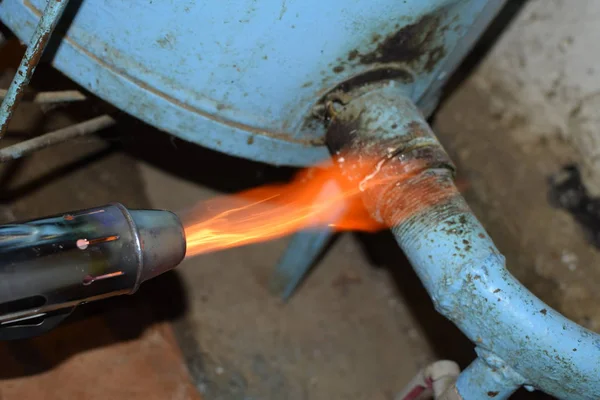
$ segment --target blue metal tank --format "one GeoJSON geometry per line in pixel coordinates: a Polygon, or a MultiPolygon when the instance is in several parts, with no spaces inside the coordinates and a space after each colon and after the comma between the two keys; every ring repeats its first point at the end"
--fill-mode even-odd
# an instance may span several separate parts
{"type": "MultiPolygon", "coordinates": [[[[410,88],[413,99],[427,114],[435,104],[438,90],[505,0],[374,0],[370,1],[270,0],[229,0],[216,2],[193,0],[164,1],[160,0],[82,0],[70,2],[53,37],[64,36],[50,52],[54,66],[91,92],[141,120],[181,138],[224,153],[279,165],[305,166],[329,158],[324,142],[325,128],[318,118],[324,96],[335,91],[343,92],[361,85],[391,79],[400,80],[410,88]]],[[[2,0],[0,4],[0,18],[24,43],[29,41],[44,10],[46,0],[2,0]]]]}

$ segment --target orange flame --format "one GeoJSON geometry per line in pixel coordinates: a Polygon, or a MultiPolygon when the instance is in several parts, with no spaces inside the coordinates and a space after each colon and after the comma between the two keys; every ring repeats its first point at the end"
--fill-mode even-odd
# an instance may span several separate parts
{"type": "MultiPolygon", "coordinates": [[[[291,183],[261,186],[232,196],[220,196],[202,203],[184,216],[187,245],[187,257],[279,238],[303,229],[321,226],[329,226],[338,231],[350,230],[372,232],[386,228],[370,217],[364,207],[359,195],[361,191],[357,184],[351,184],[342,177],[340,168],[334,167],[322,168],[314,167],[303,170],[291,183]]],[[[362,168],[358,165],[370,165],[370,170],[363,173],[369,186],[381,184],[384,178],[372,173],[372,164],[362,162],[353,164],[355,168],[362,168]]],[[[403,177],[393,177],[396,181],[401,181],[403,177]]],[[[361,184],[363,190],[367,189],[361,184]]]]}

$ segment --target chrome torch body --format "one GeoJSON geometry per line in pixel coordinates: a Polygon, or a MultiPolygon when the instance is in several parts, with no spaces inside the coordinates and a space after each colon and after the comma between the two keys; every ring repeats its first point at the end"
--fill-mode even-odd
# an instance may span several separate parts
{"type": "Polygon", "coordinates": [[[157,210],[129,210],[121,204],[115,203],[105,206],[28,221],[0,226],[0,340],[16,339],[37,335],[55,327],[78,305],[118,295],[134,293],[143,282],[176,267],[185,258],[186,244],[184,229],[178,217],[169,211],[157,210]]]}

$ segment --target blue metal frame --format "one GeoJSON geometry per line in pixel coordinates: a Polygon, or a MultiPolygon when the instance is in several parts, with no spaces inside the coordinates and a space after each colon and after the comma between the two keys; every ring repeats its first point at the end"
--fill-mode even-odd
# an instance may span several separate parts
{"type": "MultiPolygon", "coordinates": [[[[280,296],[285,300],[289,299],[308,272],[331,239],[335,232],[333,228],[322,226],[314,226],[309,229],[299,232],[295,234],[278,264],[271,278],[270,285],[271,291],[275,294],[280,296]]],[[[325,199],[334,197],[339,193],[339,189],[335,181],[329,181],[323,187],[320,194],[315,200],[315,205],[321,202],[325,199]]],[[[341,201],[329,216],[328,224],[335,224],[342,216],[346,209],[346,205],[341,201]]]]}

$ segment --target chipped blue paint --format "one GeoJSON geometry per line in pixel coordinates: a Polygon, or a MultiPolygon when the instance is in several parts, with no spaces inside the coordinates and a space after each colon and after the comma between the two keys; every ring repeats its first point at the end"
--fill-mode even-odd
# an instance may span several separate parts
{"type": "Polygon", "coordinates": [[[43,17],[39,20],[32,37],[28,38],[29,45],[3,100],[0,106],[0,139],[5,134],[15,109],[24,93],[25,88],[28,84],[56,26],[64,11],[68,3],[68,0],[48,0],[43,17]]]}
{"type": "MultiPolygon", "coordinates": [[[[361,142],[361,155],[367,151],[389,161],[378,165],[377,173],[383,176],[396,176],[407,160],[419,160],[419,173],[394,185],[387,185],[382,193],[377,187],[364,191],[365,203],[374,216],[394,225],[392,232],[430,295],[438,311],[457,325],[466,336],[477,345],[478,359],[462,373],[457,383],[458,390],[465,400],[479,400],[487,398],[506,398],[521,385],[533,387],[562,399],[585,400],[600,399],[600,336],[570,321],[536,297],[515,279],[506,268],[504,258],[452,183],[453,169],[439,143],[424,119],[405,96],[404,88],[390,85],[356,98],[336,113],[328,134],[328,141],[333,148],[341,146],[352,151],[361,142]],[[436,192],[452,194],[439,203],[428,206],[399,221],[395,219],[395,211],[420,204],[424,190],[424,182],[431,186],[431,178],[438,188],[436,192]],[[384,138],[385,146],[375,145],[384,138]],[[390,150],[396,157],[388,158],[390,150]],[[422,145],[415,147],[416,140],[422,145]]],[[[361,176],[353,176],[349,167],[344,173],[350,178],[360,182],[361,176]]]]}
{"type": "Polygon", "coordinates": [[[495,400],[503,400],[507,399],[526,382],[526,379],[516,372],[501,359],[497,356],[485,350],[477,348],[478,358],[464,371],[460,374],[456,385],[460,394],[461,392],[465,400],[472,399],[483,399],[487,398],[495,400]]]}
{"type": "MultiPolygon", "coordinates": [[[[82,0],[66,11],[71,23],[52,60],[54,66],[91,92],[146,122],[183,139],[229,154],[280,165],[309,165],[329,158],[324,142],[325,127],[312,117],[313,109],[322,95],[350,77],[385,68],[406,68],[412,72],[415,101],[423,97],[430,109],[436,94],[429,91],[445,81],[451,70],[464,55],[472,38],[476,38],[485,24],[505,0],[433,0],[319,1],[266,1],[244,0],[210,1],[82,0]],[[424,49],[419,63],[395,62],[374,59],[370,62],[363,56],[375,52],[385,38],[428,15],[439,17],[435,47],[424,49]]],[[[24,43],[29,40],[44,8],[45,0],[1,0],[0,18],[24,43]]]]}
{"type": "MultiPolygon", "coordinates": [[[[418,223],[407,222],[393,229],[398,241],[428,290],[439,312],[449,318],[473,341],[481,348],[493,352],[526,379],[526,383],[558,397],[566,399],[600,399],[600,337],[565,318],[533,295],[512,276],[505,267],[505,261],[481,225],[470,211],[462,198],[457,198],[453,206],[457,211],[441,219],[437,209],[419,217],[418,223]],[[457,234],[448,234],[448,226],[457,227],[457,234]]],[[[466,400],[478,398],[468,396],[470,386],[462,380],[459,388],[466,400]]]]}

